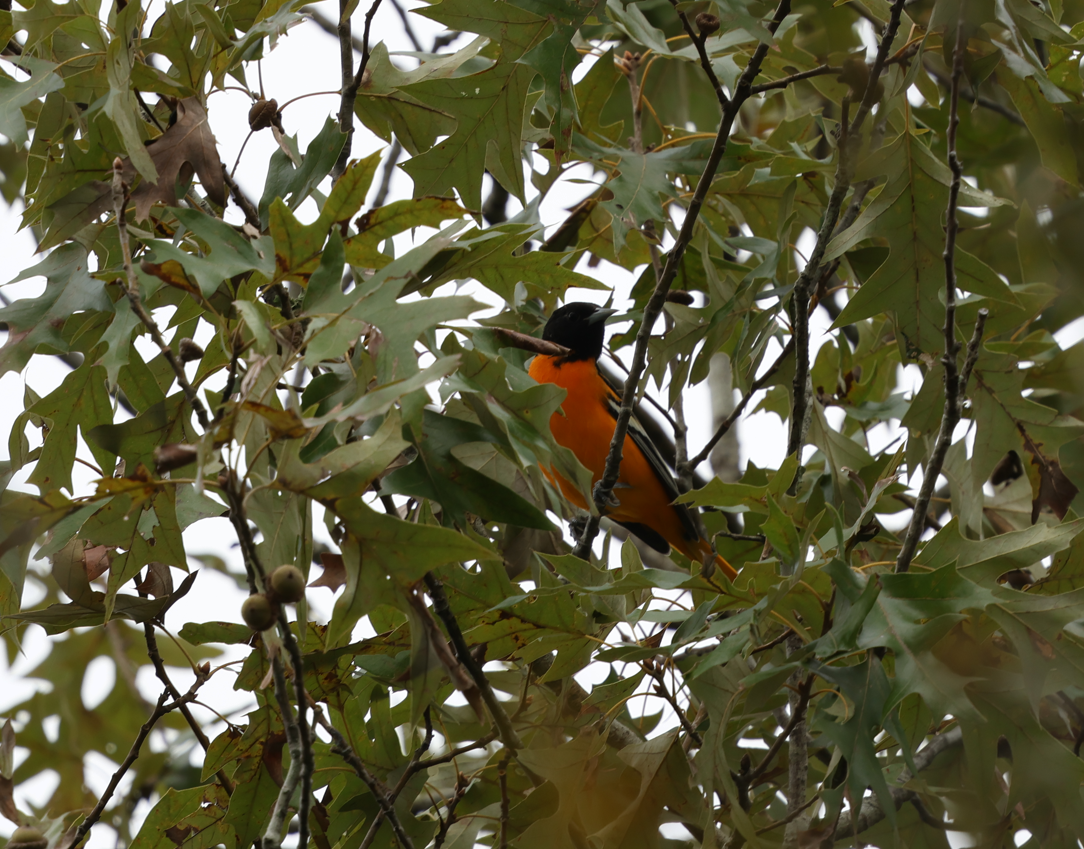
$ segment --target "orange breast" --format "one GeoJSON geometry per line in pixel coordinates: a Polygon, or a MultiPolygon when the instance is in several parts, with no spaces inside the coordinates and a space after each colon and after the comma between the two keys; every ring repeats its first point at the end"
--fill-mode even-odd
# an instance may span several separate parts
{"type": "MultiPolygon", "coordinates": [[[[573,452],[582,464],[592,473],[593,483],[601,479],[616,424],[607,407],[610,392],[592,360],[568,362],[558,366],[554,357],[536,356],[528,371],[537,382],[553,383],[566,389],[568,393],[561,410],[551,416],[550,427],[556,441],[573,452]]],[[[683,542],[683,527],[679,517],[670,505],[670,498],[648,461],[630,437],[625,436],[618,484],[613,493],[620,504],[607,512],[615,521],[644,524],[656,530],[673,544],[683,542]]],[[[569,482],[551,470],[544,469],[548,476],[557,482],[566,498],[581,509],[589,509],[581,493],[569,482]]]]}

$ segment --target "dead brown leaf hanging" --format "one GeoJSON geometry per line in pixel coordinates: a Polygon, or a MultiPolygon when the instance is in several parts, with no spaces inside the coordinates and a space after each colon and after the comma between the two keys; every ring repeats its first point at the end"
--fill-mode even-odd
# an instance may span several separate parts
{"type": "Polygon", "coordinates": [[[196,96],[178,100],[176,107],[176,121],[157,139],[147,145],[147,150],[158,172],[157,185],[144,179],[132,194],[137,220],[145,220],[149,215],[150,207],[158,201],[171,206],[177,203],[176,182],[187,183],[196,174],[209,199],[221,207],[226,201],[222,166],[205,108],[196,96]]]}

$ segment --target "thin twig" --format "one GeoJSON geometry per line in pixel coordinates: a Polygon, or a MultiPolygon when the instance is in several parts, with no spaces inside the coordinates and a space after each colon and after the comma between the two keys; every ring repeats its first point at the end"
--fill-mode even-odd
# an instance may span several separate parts
{"type": "Polygon", "coordinates": [[[497,698],[484,672],[472,655],[453,612],[451,610],[441,581],[431,571],[423,577],[435,611],[444,624],[458,657],[459,662],[465,667],[477,686],[498,730],[500,739],[506,747],[515,751],[523,748],[523,744],[515,731],[507,714],[497,698]]]}
{"type": "Polygon", "coordinates": [[[77,849],[92,828],[100,819],[105,808],[123,777],[138,757],[143,744],[153,729],[158,720],[181,705],[193,700],[198,690],[207,679],[204,675],[197,673],[196,680],[187,693],[178,700],[166,703],[169,693],[164,692],[160,695],[155,708],[148,720],[142,725],[125,759],[111,777],[107,787],[90,813],[78,827],[68,849],[77,849]]]}
{"type": "Polygon", "coordinates": [[[340,110],[338,118],[340,129],[347,137],[334,167],[331,172],[332,184],[344,172],[351,153],[354,128],[354,110],[357,94],[364,80],[364,75],[371,56],[370,44],[369,40],[372,21],[382,1],[374,0],[364,17],[364,28],[362,40],[362,55],[356,74],[353,70],[353,47],[350,17],[347,13],[350,4],[348,0],[340,0],[340,19],[338,25],[338,35],[340,43],[340,58],[342,77],[342,90],[340,110]]]}
{"type": "Polygon", "coordinates": [[[679,6],[679,0],[669,0],[679,18],[686,33],[697,50],[701,66],[714,90],[720,106],[726,110],[729,100],[712,66],[710,58],[706,48],[707,35],[696,31],[693,27],[686,14],[679,6]]]}
{"type": "MultiPolygon", "coordinates": [[[[882,820],[886,816],[879,795],[875,793],[862,800],[857,818],[852,816],[852,811],[845,812],[838,820],[833,837],[837,841],[845,839],[868,829],[882,820]]],[[[920,772],[930,766],[941,753],[962,744],[963,740],[962,731],[957,727],[931,738],[923,749],[915,754],[913,760],[916,770],[920,772]]],[[[897,809],[912,797],[913,792],[900,787],[890,787],[889,792],[894,804],[897,809]]],[[[904,784],[915,777],[906,768],[899,777],[899,783],[904,784]]]]}
{"type": "Polygon", "coordinates": [[[391,0],[392,5],[402,21],[403,26],[408,38],[411,42],[417,52],[422,52],[425,50],[414,32],[408,13],[396,0],[391,0]]]}
{"type": "MultiPolygon", "coordinates": [[[[573,552],[582,559],[587,559],[594,539],[597,535],[601,516],[610,500],[619,475],[623,447],[643,371],[652,330],[666,300],[667,294],[680,266],[684,253],[690,241],[703,204],[725,152],[733,123],[741,107],[750,95],[752,82],[758,75],[769,45],[761,41],[739,79],[732,99],[727,101],[712,150],[685,215],[680,232],[668,256],[663,272],[644,310],[644,316],[637,333],[633,357],[622,395],[621,404],[603,475],[593,493],[596,510],[590,516],[573,552]]],[[[767,29],[773,34],[790,11],[790,0],[781,0],[767,29]]]]}
{"type": "MultiPolygon", "coordinates": [[[[169,677],[158,648],[153,622],[144,622],[144,629],[145,640],[149,657],[155,670],[156,675],[163,684],[167,692],[178,703],[178,708],[202,748],[206,753],[211,743],[202,728],[189,709],[187,702],[182,701],[182,696],[169,677]]],[[[217,779],[224,789],[227,795],[232,795],[234,788],[232,780],[226,775],[225,771],[220,769],[216,774],[217,779]]]]}
{"type": "Polygon", "coordinates": [[[668,703],[674,711],[683,729],[688,737],[699,749],[703,744],[702,737],[689,720],[685,711],[675,697],[666,686],[664,673],[651,659],[647,659],[641,665],[645,672],[656,681],[654,692],[668,703]]]}
{"type": "Polygon", "coordinates": [[[795,728],[804,718],[809,700],[813,682],[813,676],[809,674],[799,686],[798,691],[798,698],[790,719],[780,734],[774,741],[758,765],[752,769],[747,778],[748,786],[753,786],[754,782],[765,773],[784,744],[790,737],[795,728]]]}
{"type": "Polygon", "coordinates": [[[185,374],[183,367],[162,335],[153,318],[143,306],[138,281],[134,273],[125,215],[128,193],[123,178],[124,162],[118,157],[113,164],[112,195],[126,279],[122,284],[133,311],[145,326],[164,357],[170,365],[183,392],[194,412],[202,428],[206,431],[209,425],[206,409],[185,374]]]}
{"type": "Polygon", "coordinates": [[[389,797],[387,789],[365,766],[342,733],[327,720],[318,706],[314,711],[315,720],[333,739],[332,751],[337,754],[353,768],[356,774],[366,785],[378,803],[403,849],[413,849],[413,842],[406,833],[389,797]]]}
{"type": "MultiPolygon", "coordinates": [[[[796,365],[792,388],[793,403],[787,455],[800,455],[811,415],[812,389],[810,380],[809,343],[809,306],[813,281],[819,277],[821,260],[832,236],[854,173],[861,138],[860,129],[876,101],[880,75],[897,32],[905,0],[894,0],[890,17],[885,27],[861,103],[852,121],[848,121],[845,108],[842,122],[835,182],[818,232],[816,244],[795,284],[792,300],[792,317],[796,347],[796,365]]],[[[795,492],[804,471],[800,461],[790,490],[795,492]]]]}
{"type": "Polygon", "coordinates": [[[257,208],[242,190],[230,172],[223,166],[223,178],[239,208],[241,209],[247,223],[258,231],[262,228],[257,208]]]}
{"type": "Polygon", "coordinates": [[[754,86],[751,90],[753,94],[759,94],[767,91],[785,88],[795,82],[820,76],[840,73],[842,69],[838,67],[825,64],[809,70],[793,74],[775,81],[754,86]]]}
{"type": "Polygon", "coordinates": [[[372,203],[373,209],[383,206],[389,193],[391,180],[397,163],[402,152],[402,146],[396,136],[389,147],[383,167],[381,182],[372,203]]]}
{"type": "Polygon", "coordinates": [[[794,350],[795,344],[793,335],[783,348],[776,360],[763,375],[755,380],[746,393],[698,454],[688,462],[689,469],[693,469],[706,460],[710,455],[712,450],[733,426],[742,414],[754,395],[777,373],[783,362],[794,350]]]}
{"type": "MultiPolygon", "coordinates": [[[[1000,115],[1018,126],[1026,126],[1025,122],[1016,112],[992,99],[979,95],[973,91],[961,89],[958,95],[965,100],[1000,115]]],[[[950,86],[950,81],[929,65],[924,64],[923,67],[927,74],[940,85],[946,88],[950,86]]]]}
{"type": "MultiPolygon", "coordinates": [[[[963,169],[957,153],[957,142],[959,94],[966,46],[964,8],[962,3],[957,28],[952,70],[949,120],[947,132],[948,163],[952,174],[946,218],[946,238],[943,256],[945,271],[945,292],[944,349],[943,356],[945,401],[940,426],[932,454],[924,470],[924,476],[913,513],[895,567],[897,574],[908,571],[926,524],[926,514],[956,427],[960,419],[963,388],[957,361],[959,346],[955,333],[956,290],[955,252],[958,230],[957,207],[963,169]]],[[[971,342],[968,347],[966,371],[969,377],[981,340],[986,316],[980,311],[971,342]]]]}
{"type": "Polygon", "coordinates": [[[507,771],[511,757],[510,751],[498,762],[498,778],[501,797],[500,810],[500,820],[498,849],[508,849],[508,829],[510,804],[507,785],[507,771]]]}

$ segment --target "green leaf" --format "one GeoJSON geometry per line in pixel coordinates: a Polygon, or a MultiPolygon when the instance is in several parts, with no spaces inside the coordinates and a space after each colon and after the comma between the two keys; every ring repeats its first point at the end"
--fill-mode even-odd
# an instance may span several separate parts
{"type": "Polygon", "coordinates": [[[53,63],[29,56],[20,58],[20,66],[29,71],[32,79],[22,82],[0,75],[0,132],[19,145],[25,145],[29,139],[26,121],[22,109],[51,92],[64,87],[64,80],[52,71],[58,66],[53,63]]]}
{"type": "MultiPolygon", "coordinates": [[[[86,434],[95,427],[112,421],[112,409],[106,386],[107,375],[104,368],[86,362],[68,375],[57,389],[37,402],[31,409],[33,413],[51,420],[51,426],[36,466],[28,480],[45,491],[52,491],[62,487],[71,491],[72,483],[71,475],[76,453],[78,430],[86,434]]],[[[103,468],[109,465],[111,454],[92,445],[92,451],[103,468]]]]}
{"type": "Polygon", "coordinates": [[[329,115],[323,127],[307,148],[299,166],[295,166],[289,157],[280,148],[272,154],[264,189],[259,205],[259,212],[262,224],[267,227],[270,204],[280,197],[292,210],[296,210],[311,194],[332,169],[347,138],[339,129],[338,122],[329,115]]]}
{"type": "Polygon", "coordinates": [[[449,526],[466,524],[466,512],[480,517],[485,521],[507,522],[517,526],[553,530],[552,525],[541,510],[518,494],[462,462],[452,452],[456,447],[473,443],[487,443],[498,441],[495,436],[479,425],[427,410],[423,412],[422,429],[413,442],[418,455],[411,463],[387,476],[383,482],[383,491],[428,498],[439,503],[443,509],[442,523],[449,526]]]}
{"type": "Polygon", "coordinates": [[[523,121],[528,89],[536,72],[522,64],[500,64],[478,74],[452,80],[431,80],[408,86],[406,92],[423,103],[453,116],[457,127],[452,135],[426,152],[414,157],[402,166],[414,181],[414,196],[447,195],[456,189],[469,209],[480,210],[482,205],[481,191],[483,172],[488,169],[511,194],[525,202],[523,168],[521,157],[523,121]]]}
{"type": "MultiPolygon", "coordinates": [[[[900,348],[909,357],[940,353],[944,338],[944,288],[943,233],[940,217],[947,205],[950,172],[910,131],[869,158],[855,179],[888,174],[888,182],[851,227],[831,240],[824,259],[840,256],[863,241],[875,236],[887,239],[891,256],[851,298],[835,323],[837,327],[884,312],[892,313],[900,335],[900,348]]],[[[1012,292],[990,267],[976,257],[958,248],[955,255],[958,288],[999,301],[1015,302],[1012,292]]],[[[989,207],[1001,206],[1006,202],[963,185],[960,197],[960,204],[989,207]]]]}

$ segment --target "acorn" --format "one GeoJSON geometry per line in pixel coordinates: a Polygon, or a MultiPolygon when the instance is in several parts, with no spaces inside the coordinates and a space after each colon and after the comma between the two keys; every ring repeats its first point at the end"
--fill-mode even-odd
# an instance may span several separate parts
{"type": "Polygon", "coordinates": [[[696,15],[695,22],[701,34],[705,37],[709,37],[718,31],[720,27],[720,20],[718,16],[707,12],[703,12],[696,15]]]}
{"type": "Polygon", "coordinates": [[[304,597],[305,589],[305,579],[301,571],[293,565],[281,565],[270,575],[269,584],[273,596],[280,602],[295,603],[299,601],[304,597]]]}
{"type": "Polygon", "coordinates": [[[254,631],[263,631],[272,627],[278,618],[275,607],[265,594],[255,594],[246,598],[242,605],[241,611],[242,617],[247,625],[254,631]]]}
{"type": "Polygon", "coordinates": [[[204,350],[190,338],[182,338],[179,343],[179,358],[182,363],[186,363],[202,359],[204,355],[204,350]]]}
{"type": "Polygon", "coordinates": [[[19,826],[11,836],[7,845],[11,849],[46,849],[48,842],[43,834],[39,829],[29,826],[19,826]]]}
{"type": "Polygon", "coordinates": [[[254,132],[267,128],[273,125],[278,126],[278,104],[274,98],[267,100],[261,99],[256,101],[251,107],[248,115],[250,128],[254,132]]]}

